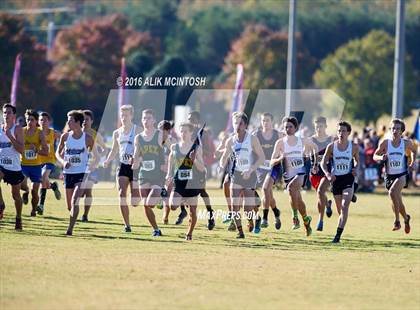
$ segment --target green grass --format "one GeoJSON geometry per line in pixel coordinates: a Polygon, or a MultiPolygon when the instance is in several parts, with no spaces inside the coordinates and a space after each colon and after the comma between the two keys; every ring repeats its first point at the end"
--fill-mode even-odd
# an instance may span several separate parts
{"type": "MultiPolygon", "coordinates": [[[[89,223],[78,223],[72,237],[64,237],[69,217],[63,201],[56,202],[49,192],[44,216],[29,218],[30,206],[24,206],[23,232],[14,232],[14,211],[11,203],[9,189],[1,183],[7,206],[5,219],[0,223],[0,309],[140,308],[145,309],[157,308],[256,309],[264,308],[361,309],[420,309],[420,219],[419,196],[409,195],[405,197],[406,206],[413,219],[411,234],[407,235],[402,231],[392,232],[393,218],[387,195],[360,195],[357,204],[351,206],[350,215],[341,244],[333,246],[330,242],[336,229],[337,213],[325,220],[323,233],[315,232],[317,214],[314,193],[303,194],[313,220],[314,234],[307,239],[303,229],[291,232],[291,215],[284,192],[275,194],[282,213],[282,230],[275,231],[270,211],[270,227],[262,230],[260,235],[246,234],[246,240],[235,240],[235,233],[226,231],[227,226],[218,221],[214,231],[207,231],[204,220],[199,222],[192,242],[184,241],[185,226],[161,225],[164,236],[157,239],[153,238],[141,207],[130,209],[134,233],[124,234],[118,206],[93,206],[89,223]]],[[[116,196],[116,190],[96,191],[111,198],[116,196]]],[[[221,190],[210,190],[210,196],[222,195],[221,190]]],[[[175,222],[176,214],[171,213],[170,223],[175,222]]],[[[157,218],[161,219],[161,211],[156,209],[157,218]]]]}

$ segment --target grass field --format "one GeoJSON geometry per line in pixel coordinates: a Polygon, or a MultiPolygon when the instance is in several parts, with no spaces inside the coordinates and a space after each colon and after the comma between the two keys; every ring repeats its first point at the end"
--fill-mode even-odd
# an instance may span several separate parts
{"type": "MultiPolygon", "coordinates": [[[[151,229],[146,223],[142,208],[131,209],[132,234],[124,233],[118,206],[93,206],[89,223],[78,223],[73,237],[64,237],[68,219],[64,201],[56,202],[49,192],[44,216],[29,218],[30,206],[24,206],[23,232],[14,232],[14,209],[11,203],[9,189],[2,184],[2,190],[7,202],[5,219],[0,224],[1,259],[0,286],[0,309],[67,309],[86,308],[90,309],[117,308],[165,309],[169,308],[296,309],[420,309],[420,214],[419,195],[406,195],[405,200],[408,211],[412,217],[412,231],[408,236],[402,231],[392,232],[393,218],[387,195],[359,195],[358,203],[351,205],[350,216],[340,245],[330,243],[336,228],[337,213],[325,220],[323,233],[315,232],[307,239],[303,229],[291,232],[291,215],[284,192],[275,194],[282,213],[282,227],[279,232],[274,229],[270,212],[270,226],[258,235],[248,233],[245,240],[235,240],[235,233],[227,231],[227,226],[218,221],[215,230],[210,232],[205,227],[205,221],[199,221],[192,242],[183,241],[186,226],[162,225],[163,237],[156,239],[151,236],[151,229]]],[[[312,192],[304,195],[310,215],[317,220],[315,196],[312,192]]],[[[109,189],[106,194],[109,198],[117,196],[115,191],[109,189]]],[[[211,190],[210,195],[221,195],[221,190],[211,190]]],[[[171,213],[170,223],[175,222],[176,214],[171,213]]],[[[159,220],[162,211],[156,210],[159,220]]]]}

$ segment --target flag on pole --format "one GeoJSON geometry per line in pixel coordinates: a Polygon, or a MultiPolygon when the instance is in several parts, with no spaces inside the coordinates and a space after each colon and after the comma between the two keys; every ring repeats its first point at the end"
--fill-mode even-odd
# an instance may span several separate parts
{"type": "Polygon", "coordinates": [[[233,113],[239,111],[243,111],[243,86],[244,78],[243,65],[238,63],[237,68],[237,73],[235,87],[234,93],[233,95],[232,108],[229,114],[228,122],[226,127],[226,131],[228,132],[232,132],[233,128],[232,127],[232,123],[231,119],[233,113]]]}
{"type": "Polygon", "coordinates": [[[125,93],[125,88],[126,70],[125,59],[124,56],[121,60],[121,70],[120,75],[121,79],[121,83],[119,87],[118,96],[118,107],[117,112],[118,126],[122,125],[121,124],[119,119],[119,115],[120,107],[124,105],[125,93]]]}
{"type": "Polygon", "coordinates": [[[13,77],[12,81],[11,92],[11,104],[15,107],[16,107],[16,103],[17,89],[19,81],[20,70],[21,62],[21,53],[20,53],[16,56],[15,63],[13,77]]]}
{"type": "Polygon", "coordinates": [[[420,111],[417,116],[417,119],[415,124],[414,131],[413,131],[415,139],[418,141],[420,141],[420,111]]]}

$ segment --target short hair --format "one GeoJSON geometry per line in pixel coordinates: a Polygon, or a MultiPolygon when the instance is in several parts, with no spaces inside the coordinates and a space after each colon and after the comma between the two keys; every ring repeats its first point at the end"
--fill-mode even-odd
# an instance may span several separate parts
{"type": "Polygon", "coordinates": [[[285,117],[282,119],[282,123],[286,123],[289,122],[293,124],[296,129],[300,126],[299,125],[297,118],[292,116],[288,116],[290,117],[285,117]]]}
{"type": "Polygon", "coordinates": [[[120,107],[120,111],[130,111],[132,115],[133,113],[134,115],[134,109],[132,105],[123,105],[120,107]]]}
{"type": "Polygon", "coordinates": [[[194,120],[199,121],[201,120],[201,116],[199,112],[197,111],[191,111],[189,114],[194,120]]]}
{"type": "Polygon", "coordinates": [[[4,103],[2,109],[11,108],[14,115],[15,113],[16,115],[16,107],[9,103],[5,103],[5,105],[4,103]]]}
{"type": "Polygon", "coordinates": [[[318,116],[320,117],[316,117],[314,120],[314,123],[319,123],[326,124],[327,122],[325,117],[321,116],[318,116]]]}
{"type": "Polygon", "coordinates": [[[405,124],[402,120],[398,118],[395,118],[391,120],[390,125],[394,124],[398,124],[401,125],[401,131],[404,132],[405,130],[405,124]]]}
{"type": "Polygon", "coordinates": [[[82,110],[73,110],[67,113],[68,118],[69,117],[73,117],[75,122],[79,122],[81,127],[84,120],[84,115],[82,110]]]}
{"type": "Polygon", "coordinates": [[[232,114],[232,118],[233,117],[237,118],[235,117],[241,118],[242,122],[243,120],[245,124],[248,125],[248,116],[243,112],[235,112],[232,114]]]}
{"type": "Polygon", "coordinates": [[[37,122],[39,119],[39,115],[35,110],[31,109],[27,109],[25,113],[25,117],[29,117],[30,116],[34,117],[37,122]]]}
{"type": "Polygon", "coordinates": [[[195,127],[192,123],[188,122],[182,122],[179,127],[181,128],[182,127],[186,127],[192,132],[194,132],[195,127]]]}
{"type": "Polygon", "coordinates": [[[350,134],[352,129],[352,128],[349,122],[347,122],[342,120],[337,123],[337,127],[346,127],[347,130],[350,134]]]}
{"type": "Polygon", "coordinates": [[[142,114],[149,114],[153,116],[154,118],[155,116],[155,112],[151,109],[146,109],[142,111],[142,114]]]}
{"type": "Polygon", "coordinates": [[[83,110],[83,114],[90,117],[93,122],[94,119],[93,112],[90,110],[83,110]]]}
{"type": "Polygon", "coordinates": [[[262,114],[261,117],[269,117],[271,120],[272,122],[274,118],[274,116],[270,113],[266,112],[262,114]]]}
{"type": "Polygon", "coordinates": [[[40,112],[39,114],[40,118],[41,116],[44,117],[48,118],[49,121],[51,121],[51,115],[47,112],[40,112]]]}
{"type": "Polygon", "coordinates": [[[168,131],[172,129],[173,127],[173,123],[169,122],[171,121],[165,120],[163,120],[159,122],[158,127],[161,130],[166,130],[168,131]]]}

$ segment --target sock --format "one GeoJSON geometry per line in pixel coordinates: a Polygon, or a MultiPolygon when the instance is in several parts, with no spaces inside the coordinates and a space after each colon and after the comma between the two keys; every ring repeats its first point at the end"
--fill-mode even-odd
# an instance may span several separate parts
{"type": "Polygon", "coordinates": [[[40,203],[40,205],[44,205],[46,197],[47,189],[45,188],[41,188],[40,203]]]}
{"type": "Polygon", "coordinates": [[[276,207],[272,209],[273,212],[276,218],[279,217],[280,217],[280,210],[276,207]]]}
{"type": "Polygon", "coordinates": [[[187,212],[185,207],[186,206],[182,205],[181,205],[180,209],[181,207],[181,212],[184,213],[186,213],[187,212]]]}
{"type": "Polygon", "coordinates": [[[344,228],[337,227],[337,229],[336,236],[340,238],[342,233],[344,229],[344,228]]]}
{"type": "Polygon", "coordinates": [[[209,219],[213,219],[213,208],[212,210],[211,206],[206,206],[207,211],[209,214],[209,219]]]}
{"type": "Polygon", "coordinates": [[[263,212],[263,218],[266,222],[268,219],[269,209],[264,209],[263,212]]]}
{"type": "Polygon", "coordinates": [[[243,234],[243,231],[242,226],[237,226],[238,232],[242,234],[243,234]]]}
{"type": "Polygon", "coordinates": [[[294,218],[298,218],[298,213],[297,209],[293,208],[292,207],[293,215],[294,218]]]}
{"type": "Polygon", "coordinates": [[[57,184],[55,182],[51,182],[53,183],[50,183],[50,187],[54,192],[57,188],[57,184]]]}
{"type": "Polygon", "coordinates": [[[305,224],[309,222],[309,217],[306,215],[302,217],[305,224]]]}

